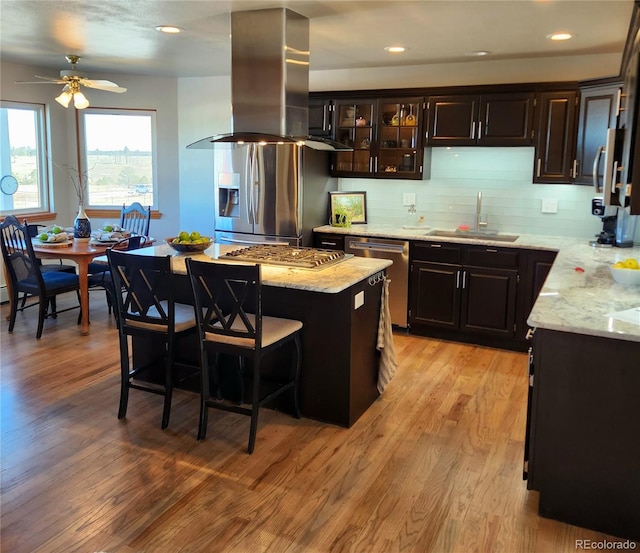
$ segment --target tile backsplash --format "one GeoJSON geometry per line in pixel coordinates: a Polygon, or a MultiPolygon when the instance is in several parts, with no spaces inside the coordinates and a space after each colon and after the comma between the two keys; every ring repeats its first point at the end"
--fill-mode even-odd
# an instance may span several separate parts
{"type": "MultiPolygon", "coordinates": [[[[557,184],[533,184],[534,148],[435,147],[431,151],[431,157],[430,178],[422,180],[340,179],[340,189],[344,191],[366,190],[367,194],[367,217],[369,223],[400,225],[407,223],[408,207],[402,205],[404,193],[415,193],[418,216],[424,216],[425,224],[433,228],[454,229],[460,224],[474,224],[478,191],[482,191],[482,214],[489,227],[503,232],[591,238],[602,230],[602,221],[591,213],[591,200],[595,192],[588,186],[557,184]],[[556,213],[542,213],[543,200],[546,210],[557,208],[556,213]]],[[[636,229],[636,242],[640,241],[640,229],[636,229]]]]}

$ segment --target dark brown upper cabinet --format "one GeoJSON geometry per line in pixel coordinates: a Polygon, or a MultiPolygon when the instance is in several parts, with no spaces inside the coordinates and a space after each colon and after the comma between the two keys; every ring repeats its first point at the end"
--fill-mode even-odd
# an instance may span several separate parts
{"type": "Polygon", "coordinates": [[[533,144],[534,93],[523,93],[507,92],[501,93],[476,95],[472,94],[456,94],[440,96],[430,96],[427,103],[428,119],[427,144],[432,146],[443,145],[527,146],[533,144]]]}
{"type": "MultiPolygon", "coordinates": [[[[607,84],[609,85],[590,86],[582,87],[580,91],[580,102],[576,151],[576,175],[574,180],[575,184],[593,185],[594,163],[600,148],[605,146],[607,129],[616,128],[621,91],[621,84],[607,84]]],[[[604,163],[604,156],[600,156],[600,162],[598,168],[599,181],[602,183],[604,163]]]]}
{"type": "Polygon", "coordinates": [[[342,151],[332,154],[331,167],[331,174],[335,176],[348,177],[365,177],[399,179],[421,179],[423,171],[423,140],[422,121],[424,109],[424,98],[388,98],[383,99],[334,99],[334,140],[352,147],[353,151],[346,152],[342,151]]]}
{"type": "Polygon", "coordinates": [[[572,183],[575,176],[576,115],[578,99],[578,93],[575,89],[570,91],[543,92],[538,95],[537,102],[537,117],[535,159],[533,181],[537,183],[572,183]]]}

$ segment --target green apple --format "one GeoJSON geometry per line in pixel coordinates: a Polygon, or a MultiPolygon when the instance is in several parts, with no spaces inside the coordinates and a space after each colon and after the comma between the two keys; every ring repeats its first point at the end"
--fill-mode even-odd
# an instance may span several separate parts
{"type": "Polygon", "coordinates": [[[106,232],[112,232],[114,229],[115,228],[111,225],[105,225],[103,229],[106,232]]]}
{"type": "Polygon", "coordinates": [[[63,230],[62,228],[56,225],[54,225],[51,230],[51,233],[56,234],[58,234],[62,232],[63,230]]]}
{"type": "Polygon", "coordinates": [[[200,239],[201,236],[199,232],[195,231],[194,231],[190,234],[189,238],[191,242],[194,242],[200,239]]]}
{"type": "Polygon", "coordinates": [[[48,235],[45,231],[38,236],[39,241],[46,242],[48,239],[48,235]]]}
{"type": "Polygon", "coordinates": [[[178,240],[180,241],[189,240],[189,233],[185,231],[181,231],[178,236],[178,240]]]}

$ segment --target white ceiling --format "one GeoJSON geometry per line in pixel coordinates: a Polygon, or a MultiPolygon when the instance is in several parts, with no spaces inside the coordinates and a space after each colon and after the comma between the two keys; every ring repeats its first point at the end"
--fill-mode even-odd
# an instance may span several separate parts
{"type": "Polygon", "coordinates": [[[454,63],[474,61],[479,65],[488,60],[522,60],[522,64],[536,60],[537,70],[531,81],[546,80],[540,73],[540,58],[603,54],[622,54],[633,6],[633,0],[378,0],[361,1],[341,0],[63,0],[0,0],[0,52],[2,60],[52,69],[51,77],[66,68],[65,53],[82,55],[79,69],[98,79],[100,72],[177,77],[226,75],[230,74],[230,12],[285,6],[310,18],[311,71],[454,63]],[[575,39],[560,43],[549,41],[545,36],[556,31],[570,31],[575,39]],[[180,35],[165,35],[154,30],[160,24],[177,25],[185,30],[180,35]],[[403,55],[385,53],[384,46],[400,44],[409,48],[403,55]],[[485,58],[470,58],[466,52],[487,49],[493,53],[485,58]]]}

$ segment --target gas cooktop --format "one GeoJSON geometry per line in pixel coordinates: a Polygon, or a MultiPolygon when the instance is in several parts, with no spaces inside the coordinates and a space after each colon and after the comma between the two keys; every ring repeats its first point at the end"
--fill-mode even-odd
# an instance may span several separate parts
{"type": "Polygon", "coordinates": [[[268,245],[258,245],[231,251],[219,257],[229,261],[235,261],[281,265],[298,268],[317,269],[329,266],[344,260],[347,255],[341,250],[329,250],[306,247],[299,247],[283,245],[268,245]]]}

